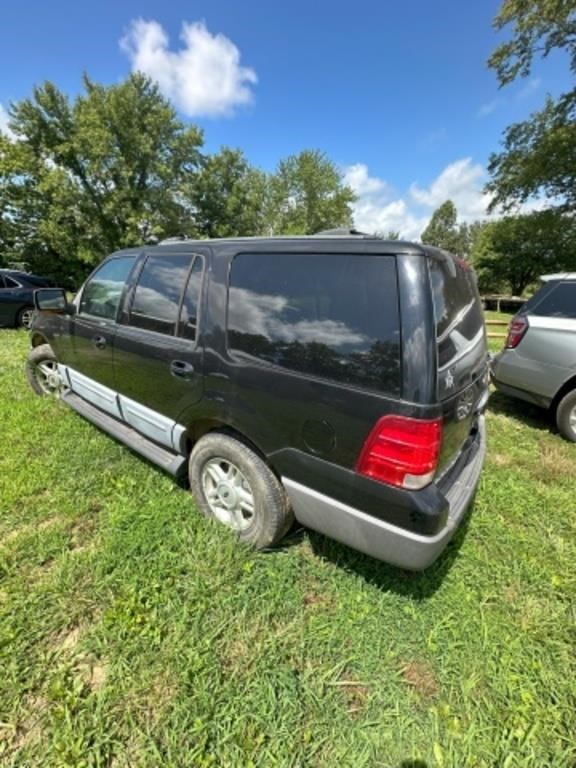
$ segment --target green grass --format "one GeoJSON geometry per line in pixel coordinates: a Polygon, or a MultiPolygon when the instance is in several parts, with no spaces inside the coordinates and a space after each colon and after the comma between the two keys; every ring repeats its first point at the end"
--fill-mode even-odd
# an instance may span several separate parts
{"type": "MultiPolygon", "coordinates": [[[[490,334],[492,333],[507,334],[507,326],[513,316],[512,314],[502,312],[490,311],[485,311],[484,314],[486,320],[494,320],[503,321],[507,324],[503,326],[487,326],[487,333],[490,334]]],[[[503,349],[505,338],[492,338],[488,337],[488,344],[489,350],[493,353],[499,352],[503,349]]]]}
{"type": "Polygon", "coordinates": [[[55,401],[35,397],[24,382],[23,367],[28,342],[25,332],[0,331],[0,766],[198,767],[299,766],[349,768],[572,768],[576,763],[575,575],[576,549],[576,448],[551,432],[545,414],[495,394],[489,412],[489,457],[471,517],[441,560],[423,575],[401,572],[312,533],[294,533],[282,549],[258,554],[236,545],[230,533],[198,516],[188,491],[55,401]]]}

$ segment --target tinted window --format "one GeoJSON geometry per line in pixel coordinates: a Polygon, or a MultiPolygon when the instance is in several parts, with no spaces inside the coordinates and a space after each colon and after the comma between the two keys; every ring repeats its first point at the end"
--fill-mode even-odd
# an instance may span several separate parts
{"type": "Polygon", "coordinates": [[[447,367],[478,342],[482,344],[484,336],[484,326],[481,305],[473,272],[464,262],[447,257],[451,262],[429,258],[429,268],[432,287],[438,345],[439,367],[447,367]]]}
{"type": "Polygon", "coordinates": [[[395,258],[391,257],[320,254],[314,255],[288,254],[242,254],[234,259],[231,271],[229,295],[228,340],[229,348],[289,369],[342,382],[374,388],[396,395],[400,392],[400,343],[395,258]]]}
{"type": "Polygon", "coordinates": [[[16,289],[22,287],[15,280],[10,277],[6,276],[4,276],[5,286],[7,289],[16,289]]]}
{"type": "Polygon", "coordinates": [[[113,258],[104,263],[91,278],[83,290],[80,306],[80,312],[108,319],[115,319],[118,307],[124,286],[135,260],[135,256],[113,258]]]}
{"type": "Polygon", "coordinates": [[[166,334],[173,335],[178,315],[180,301],[186,278],[192,259],[192,255],[180,254],[165,256],[148,256],[137,283],[130,313],[129,324],[135,326],[166,334]]]}
{"type": "Polygon", "coordinates": [[[197,327],[203,264],[201,257],[196,257],[189,277],[184,296],[181,309],[178,335],[191,340],[195,340],[197,327]]]}
{"type": "Polygon", "coordinates": [[[534,315],[576,319],[576,282],[564,282],[553,284],[553,288],[545,293],[538,302],[535,302],[533,307],[530,307],[530,302],[524,307],[534,315]]]}

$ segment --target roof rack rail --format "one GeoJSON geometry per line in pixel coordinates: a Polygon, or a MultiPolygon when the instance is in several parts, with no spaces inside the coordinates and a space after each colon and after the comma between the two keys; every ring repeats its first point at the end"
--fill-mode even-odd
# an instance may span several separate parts
{"type": "Polygon", "coordinates": [[[172,236],[164,239],[158,242],[158,245],[160,245],[185,241],[189,239],[191,239],[184,235],[179,235],[175,236],[172,236]]]}
{"type": "Polygon", "coordinates": [[[316,237],[350,237],[352,236],[375,239],[381,239],[377,236],[359,231],[354,228],[341,227],[339,228],[334,228],[320,231],[311,236],[316,237]]]}

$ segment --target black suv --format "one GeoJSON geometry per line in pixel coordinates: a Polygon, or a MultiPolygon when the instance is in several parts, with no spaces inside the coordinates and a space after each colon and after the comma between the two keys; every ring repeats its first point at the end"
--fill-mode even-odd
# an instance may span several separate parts
{"type": "Polygon", "coordinates": [[[114,253],[98,267],[69,306],[59,289],[39,291],[27,374],[36,393],[57,392],[68,406],[175,476],[188,467],[191,488],[202,512],[233,528],[241,540],[263,548],[280,540],[295,519],[370,555],[410,569],[422,569],[435,560],[453,534],[474,494],[485,454],[483,409],[487,398],[487,354],[482,312],[474,275],[468,265],[443,251],[409,243],[329,233],[319,236],[169,242],[114,253]]]}

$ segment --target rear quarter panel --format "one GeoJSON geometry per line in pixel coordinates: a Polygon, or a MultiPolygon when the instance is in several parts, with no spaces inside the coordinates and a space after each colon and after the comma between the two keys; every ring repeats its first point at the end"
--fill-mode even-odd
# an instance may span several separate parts
{"type": "Polygon", "coordinates": [[[576,373],[576,320],[572,319],[544,317],[529,315],[529,328],[525,336],[515,350],[505,350],[498,359],[495,370],[496,378],[503,383],[516,388],[534,393],[551,402],[559,389],[576,373]]]}

